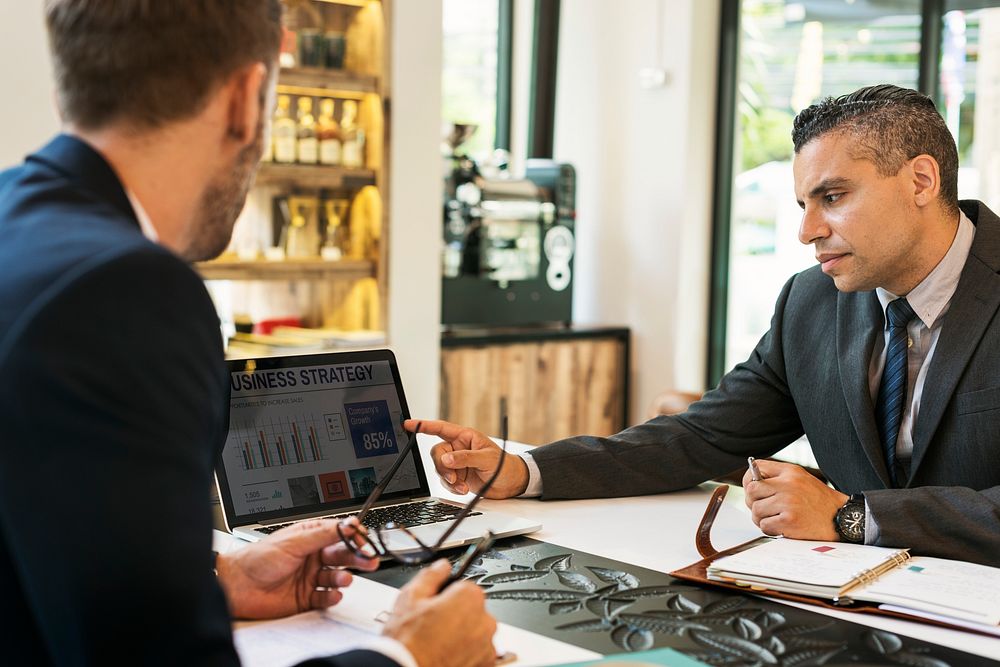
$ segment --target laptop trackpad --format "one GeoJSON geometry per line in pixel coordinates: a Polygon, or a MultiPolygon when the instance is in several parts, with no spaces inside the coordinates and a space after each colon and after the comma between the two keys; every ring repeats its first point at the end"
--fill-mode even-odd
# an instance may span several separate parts
{"type": "MultiPolygon", "coordinates": [[[[437,524],[413,527],[408,530],[428,547],[436,544],[442,535],[452,524],[448,522],[437,524]]],[[[394,530],[382,532],[383,539],[388,539],[389,543],[385,545],[391,551],[407,552],[420,548],[402,531],[394,530]]],[[[449,536],[442,548],[457,546],[482,538],[482,532],[471,532],[465,529],[464,523],[456,528],[449,536]]]]}

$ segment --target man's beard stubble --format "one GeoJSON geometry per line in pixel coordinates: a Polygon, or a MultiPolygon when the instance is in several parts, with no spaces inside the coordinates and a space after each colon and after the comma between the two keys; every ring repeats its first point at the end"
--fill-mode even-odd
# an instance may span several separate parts
{"type": "Polygon", "coordinates": [[[260,121],[256,130],[254,141],[238,153],[231,169],[211,181],[204,190],[197,212],[197,219],[192,227],[194,233],[184,254],[188,261],[201,261],[215,258],[221,254],[229,244],[235,223],[245,204],[262,153],[264,126],[260,121]]]}

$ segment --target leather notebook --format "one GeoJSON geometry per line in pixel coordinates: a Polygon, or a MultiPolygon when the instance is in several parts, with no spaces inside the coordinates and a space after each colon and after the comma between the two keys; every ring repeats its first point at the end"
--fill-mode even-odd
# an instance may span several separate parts
{"type": "Polygon", "coordinates": [[[847,599],[837,603],[828,599],[756,586],[752,587],[710,578],[708,569],[716,561],[772,542],[774,538],[763,536],[719,552],[711,543],[712,526],[728,490],[728,485],[720,485],[714,492],[696,533],[696,546],[703,559],[669,574],[676,578],[720,588],[823,607],[829,609],[854,613],[871,614],[911,621],[990,636],[997,636],[994,632],[968,625],[925,617],[892,609],[880,608],[878,603],[847,599]]]}

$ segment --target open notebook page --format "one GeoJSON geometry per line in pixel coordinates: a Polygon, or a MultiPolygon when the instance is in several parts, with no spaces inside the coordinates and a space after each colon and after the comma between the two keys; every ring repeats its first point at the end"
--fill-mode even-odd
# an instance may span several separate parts
{"type": "Polygon", "coordinates": [[[875,581],[862,587],[852,590],[850,594],[854,599],[881,602],[931,612],[995,626],[1000,624],[1000,568],[951,560],[927,557],[913,557],[904,564],[885,573],[875,581]]]}
{"type": "Polygon", "coordinates": [[[723,576],[750,581],[765,581],[780,584],[773,586],[781,591],[780,582],[786,582],[833,589],[833,594],[851,581],[861,572],[877,568],[902,550],[844,543],[800,540],[779,538],[742,552],[715,560],[708,568],[709,575],[723,576]]]}

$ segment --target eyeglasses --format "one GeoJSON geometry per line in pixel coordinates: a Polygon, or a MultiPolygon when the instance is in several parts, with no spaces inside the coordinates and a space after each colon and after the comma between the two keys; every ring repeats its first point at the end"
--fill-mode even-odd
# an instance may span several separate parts
{"type": "MultiPolygon", "coordinates": [[[[451,519],[451,524],[433,545],[426,544],[406,526],[390,522],[372,529],[373,538],[358,532],[347,536],[339,523],[336,529],[342,541],[354,555],[364,559],[392,558],[406,564],[423,564],[433,560],[460,523],[468,517],[484,495],[488,492],[498,477],[505,461],[508,432],[506,414],[501,419],[502,441],[501,452],[495,471],[463,509],[451,519]],[[396,544],[405,543],[405,549],[387,547],[389,540],[386,531],[400,531],[401,539],[395,540],[396,544]]],[[[356,516],[360,525],[415,446],[421,424],[419,422],[391,468],[370,494],[356,516]]]]}

